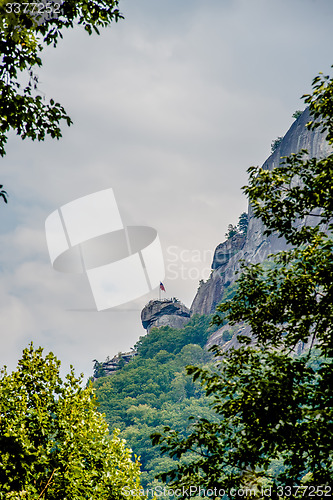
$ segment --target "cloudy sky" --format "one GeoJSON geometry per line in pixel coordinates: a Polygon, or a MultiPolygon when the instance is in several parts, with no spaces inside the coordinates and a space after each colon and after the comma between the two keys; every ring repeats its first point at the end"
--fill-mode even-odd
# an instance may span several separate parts
{"type": "Polygon", "coordinates": [[[228,223],[236,223],[247,202],[241,190],[247,179],[246,171],[249,166],[263,163],[269,154],[271,141],[286,132],[292,123],[293,111],[305,108],[299,97],[311,90],[311,81],[319,71],[331,72],[333,0],[169,0],[120,0],[120,8],[126,19],[102,31],[101,36],[89,36],[78,28],[66,33],[58,48],[44,50],[44,66],[39,72],[40,92],[61,102],[75,123],[64,132],[62,141],[30,143],[12,135],[8,143],[7,156],[1,160],[1,180],[10,194],[9,205],[1,204],[0,308],[2,331],[0,364],[14,368],[22,350],[31,341],[52,351],[62,360],[65,372],[70,362],[87,376],[92,374],[92,359],[102,360],[132,346],[144,332],[140,320],[140,310],[149,299],[158,296],[158,290],[122,307],[102,312],[94,311],[91,295],[85,277],[56,272],[50,265],[43,224],[47,216],[62,205],[84,195],[112,187],[125,223],[151,226],[159,232],[166,265],[166,297],[176,296],[190,307],[200,278],[207,279],[213,250],[223,239],[228,223]]]}

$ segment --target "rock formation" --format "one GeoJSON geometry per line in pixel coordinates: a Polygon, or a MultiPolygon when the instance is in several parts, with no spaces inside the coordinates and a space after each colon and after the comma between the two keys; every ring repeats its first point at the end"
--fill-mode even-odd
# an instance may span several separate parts
{"type": "Polygon", "coordinates": [[[152,327],[170,326],[176,328],[181,328],[190,320],[190,312],[188,308],[174,297],[173,299],[151,300],[144,308],[141,313],[142,326],[149,332],[152,327]]]}
{"type": "Polygon", "coordinates": [[[231,238],[220,244],[216,248],[213,259],[212,266],[212,273],[209,279],[205,282],[201,282],[200,286],[194,299],[191,306],[191,314],[209,314],[214,311],[221,300],[221,295],[224,289],[231,284],[231,281],[226,280],[224,275],[228,270],[230,266],[230,262],[234,262],[238,254],[243,249],[246,239],[244,235],[236,234],[231,238]]]}
{"type": "Polygon", "coordinates": [[[134,349],[128,352],[120,352],[111,359],[107,358],[107,360],[101,363],[99,363],[102,374],[94,377],[95,381],[99,376],[106,376],[113,375],[116,371],[120,369],[126,364],[132,360],[137,354],[137,353],[134,349]]]}

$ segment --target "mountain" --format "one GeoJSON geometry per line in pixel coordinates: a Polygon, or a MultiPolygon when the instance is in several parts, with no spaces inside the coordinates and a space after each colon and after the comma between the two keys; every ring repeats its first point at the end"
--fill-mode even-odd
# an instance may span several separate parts
{"type": "MultiPolygon", "coordinates": [[[[263,262],[269,255],[287,249],[286,241],[276,234],[265,236],[263,222],[254,217],[250,204],[248,210],[248,229],[246,235],[237,234],[221,243],[216,247],[213,259],[211,275],[207,281],[201,283],[190,308],[190,315],[185,312],[179,310],[165,309],[166,305],[156,303],[147,305],[142,312],[142,321],[145,328],[162,325],[176,326],[181,319],[185,325],[189,317],[196,314],[207,315],[214,313],[216,307],[221,301],[232,289],[243,261],[254,264],[263,262]],[[151,320],[148,326],[148,316],[151,320]]],[[[308,151],[308,156],[320,158],[327,156],[333,149],[327,142],[320,128],[309,130],[305,125],[311,120],[308,107],[294,122],[275,150],[261,167],[270,171],[280,164],[282,158],[298,152],[304,149],[308,151]]],[[[226,332],[230,332],[230,327],[226,325],[214,332],[208,342],[208,346],[215,344],[225,344],[226,332]]],[[[307,217],[305,221],[299,221],[300,226],[305,223],[311,225],[317,224],[316,217],[307,217]]],[[[245,327],[241,326],[231,333],[237,333],[245,327]]]]}

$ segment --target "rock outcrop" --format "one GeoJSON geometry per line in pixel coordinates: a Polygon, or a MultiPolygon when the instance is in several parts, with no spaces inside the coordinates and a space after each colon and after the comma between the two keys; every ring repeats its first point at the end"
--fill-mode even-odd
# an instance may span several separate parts
{"type": "Polygon", "coordinates": [[[107,376],[112,375],[126,364],[130,362],[137,354],[137,353],[134,349],[128,352],[120,352],[111,359],[107,358],[103,363],[98,363],[100,368],[100,375],[95,375],[94,380],[102,376],[107,376]]]}
{"type": "Polygon", "coordinates": [[[231,284],[231,281],[227,281],[224,276],[224,273],[228,270],[230,263],[237,259],[237,255],[243,248],[247,237],[236,233],[235,236],[218,245],[215,251],[212,264],[212,273],[209,279],[205,282],[201,282],[200,286],[194,299],[191,306],[191,314],[209,314],[213,312],[221,300],[221,295],[224,289],[231,284]]]}
{"type": "MultiPolygon", "coordinates": [[[[211,276],[207,281],[201,283],[189,311],[182,303],[171,300],[151,301],[143,310],[141,316],[143,326],[149,331],[151,327],[168,325],[177,328],[182,328],[189,320],[191,314],[210,314],[214,312],[217,305],[221,302],[224,292],[235,283],[243,261],[255,264],[263,261],[270,255],[286,249],[287,245],[284,238],[280,238],[275,234],[264,236],[264,226],[261,220],[255,218],[250,205],[248,209],[249,222],[246,236],[238,234],[218,245],[214,253],[211,276]]],[[[307,108],[292,125],[277,148],[262,165],[264,169],[272,170],[280,164],[281,158],[298,152],[303,149],[307,149],[309,157],[322,158],[333,152],[333,148],[325,141],[325,134],[321,133],[320,128],[311,131],[305,126],[311,117],[307,108]]],[[[227,325],[214,332],[207,345],[219,344],[231,347],[237,344],[237,333],[249,334],[249,329],[240,325],[234,325],[233,338],[226,343],[226,333],[231,327],[227,325]]],[[[316,217],[309,217],[304,221],[300,221],[299,224],[317,224],[316,217]]]]}
{"type": "Polygon", "coordinates": [[[190,311],[185,305],[176,299],[163,299],[161,300],[151,300],[144,308],[141,313],[141,319],[143,327],[149,332],[152,327],[170,326],[176,328],[182,328],[190,320],[190,311]]]}

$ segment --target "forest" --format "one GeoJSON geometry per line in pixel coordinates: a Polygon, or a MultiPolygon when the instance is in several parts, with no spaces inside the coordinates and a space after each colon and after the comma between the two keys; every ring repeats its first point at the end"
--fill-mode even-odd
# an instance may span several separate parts
{"type": "Polygon", "coordinates": [[[109,427],[121,429],[120,436],[125,439],[128,445],[140,459],[142,472],[141,479],[142,485],[147,488],[155,484],[155,475],[166,471],[174,461],[168,457],[161,458],[158,447],[153,447],[150,436],[157,430],[161,430],[167,425],[178,430],[182,430],[191,425],[190,416],[197,415],[206,418],[214,418],[214,412],[209,406],[210,399],[206,398],[200,385],[193,382],[185,373],[185,367],[194,363],[203,366],[211,363],[213,356],[203,348],[214,328],[210,326],[211,318],[207,316],[194,316],[184,328],[179,330],[169,327],[154,328],[136,344],[137,355],[133,360],[111,376],[97,378],[93,384],[99,405],[98,410],[105,414],[109,427]]]}

